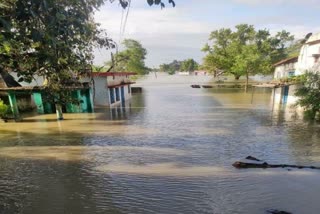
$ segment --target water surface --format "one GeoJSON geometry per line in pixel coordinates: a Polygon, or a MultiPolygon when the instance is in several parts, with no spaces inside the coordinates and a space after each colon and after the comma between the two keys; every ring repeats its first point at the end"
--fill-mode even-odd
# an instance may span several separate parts
{"type": "Polygon", "coordinates": [[[310,170],[264,170],[260,169],[236,170],[230,164],[251,154],[272,163],[281,163],[315,165],[320,166],[320,125],[303,121],[300,114],[286,106],[272,106],[271,91],[266,89],[257,90],[251,103],[252,94],[238,89],[193,89],[189,85],[211,81],[208,77],[152,76],[138,82],[145,91],[134,96],[130,105],[125,108],[99,109],[93,114],[65,114],[66,120],[57,122],[54,115],[28,117],[21,123],[0,124],[0,213],[25,213],[29,214],[58,213],[216,213],[264,213],[268,209],[280,209],[295,213],[316,214],[320,209],[319,199],[320,195],[319,172],[310,170]]]}

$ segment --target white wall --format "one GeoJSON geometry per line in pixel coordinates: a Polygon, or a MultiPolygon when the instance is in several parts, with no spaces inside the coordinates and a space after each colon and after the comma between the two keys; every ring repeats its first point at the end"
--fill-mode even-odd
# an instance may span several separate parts
{"type": "Polygon", "coordinates": [[[277,88],[275,90],[275,104],[282,104],[293,105],[298,101],[298,97],[295,96],[295,93],[298,87],[297,85],[290,85],[289,88],[289,90],[287,98],[287,102],[285,103],[283,103],[283,95],[284,89],[283,87],[277,88]]]}
{"type": "Polygon", "coordinates": [[[106,78],[104,77],[94,77],[95,87],[95,92],[94,90],[95,95],[94,100],[94,104],[99,106],[103,106],[108,105],[109,101],[108,91],[107,89],[106,82],[106,78]]]}
{"type": "MultiPolygon", "coordinates": [[[[307,71],[313,71],[313,69],[316,63],[315,64],[315,59],[313,56],[313,54],[320,54],[320,43],[318,44],[305,44],[301,49],[298,62],[297,71],[297,75],[299,75],[303,74],[307,71]]],[[[320,59],[319,60],[320,62],[320,59]]]]}
{"type": "Polygon", "coordinates": [[[281,64],[283,65],[276,66],[274,74],[274,79],[278,79],[285,78],[289,76],[289,72],[293,72],[295,76],[297,72],[296,72],[298,64],[297,62],[290,62],[292,63],[281,64]]]}
{"type": "MultiPolygon", "coordinates": [[[[129,83],[130,79],[126,76],[112,76],[102,77],[96,76],[95,78],[94,76],[95,88],[95,95],[94,104],[97,106],[117,106],[121,104],[122,100],[121,89],[121,85],[119,88],[120,101],[116,101],[115,88],[113,90],[114,98],[115,102],[111,104],[111,98],[110,93],[111,89],[107,87],[110,86],[114,86],[119,85],[122,83],[129,83]]],[[[131,98],[131,93],[129,93],[128,89],[128,85],[124,85],[124,100],[127,100],[131,98]]],[[[88,82],[91,80],[88,78],[84,78],[80,81],[84,82],[88,82]]]]}
{"type": "Polygon", "coordinates": [[[129,83],[130,81],[129,77],[127,76],[108,76],[107,79],[107,85],[110,86],[118,85],[122,83],[122,82],[125,83],[129,83]]]}

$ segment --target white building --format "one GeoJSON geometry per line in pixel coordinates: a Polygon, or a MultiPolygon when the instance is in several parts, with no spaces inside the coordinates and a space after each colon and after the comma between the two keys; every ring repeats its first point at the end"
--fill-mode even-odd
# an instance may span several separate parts
{"type": "Polygon", "coordinates": [[[314,35],[312,35],[301,48],[299,56],[286,59],[283,60],[273,65],[275,66],[274,79],[278,79],[287,78],[287,77],[301,75],[307,72],[307,71],[311,72],[320,71],[320,33],[314,35]]]}
{"type": "Polygon", "coordinates": [[[296,71],[298,66],[298,57],[290,57],[292,58],[285,59],[273,65],[275,66],[274,79],[281,79],[289,77],[296,75],[296,71]]]}
{"type": "MultiPolygon", "coordinates": [[[[274,79],[281,79],[286,78],[291,76],[295,76],[304,74],[308,71],[309,72],[315,72],[320,71],[320,32],[310,37],[302,47],[300,53],[298,57],[294,57],[280,61],[273,66],[275,66],[274,79]]],[[[296,85],[291,85],[289,86],[285,86],[274,89],[275,91],[275,103],[286,104],[292,104],[296,103],[298,99],[295,95],[296,90],[298,86],[296,85]]]]}
{"type": "Polygon", "coordinates": [[[299,56],[298,63],[296,71],[296,75],[300,75],[305,73],[307,71],[313,72],[315,71],[319,71],[320,57],[320,33],[314,35],[312,35],[303,46],[301,49],[299,56]]]}
{"type": "Polygon", "coordinates": [[[129,79],[129,77],[136,74],[131,72],[94,72],[93,75],[94,86],[93,88],[94,104],[97,106],[114,106],[119,105],[124,103],[131,98],[131,86],[134,82],[129,79]]]}

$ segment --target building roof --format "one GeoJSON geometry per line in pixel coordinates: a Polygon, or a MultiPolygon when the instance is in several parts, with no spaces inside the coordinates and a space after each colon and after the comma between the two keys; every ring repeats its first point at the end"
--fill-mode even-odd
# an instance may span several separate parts
{"type": "Polygon", "coordinates": [[[313,35],[307,40],[306,44],[307,44],[311,45],[320,43],[320,33],[318,33],[313,35]]]}
{"type": "Polygon", "coordinates": [[[298,56],[294,56],[296,57],[291,57],[280,61],[274,64],[274,66],[277,66],[285,64],[293,63],[298,62],[298,56]]]}
{"type": "Polygon", "coordinates": [[[94,77],[101,77],[116,76],[128,76],[135,75],[138,73],[130,72],[94,72],[92,73],[94,77]]]}

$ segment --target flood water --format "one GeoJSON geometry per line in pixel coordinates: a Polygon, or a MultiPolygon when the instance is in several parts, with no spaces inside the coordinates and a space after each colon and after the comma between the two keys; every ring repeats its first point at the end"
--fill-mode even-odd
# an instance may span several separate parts
{"type": "Polygon", "coordinates": [[[249,155],[274,163],[300,164],[320,166],[320,125],[304,121],[296,111],[285,106],[272,106],[271,91],[266,89],[257,90],[251,105],[251,94],[238,89],[193,89],[189,85],[211,81],[208,77],[151,76],[137,83],[143,87],[143,94],[135,94],[129,107],[114,109],[99,109],[93,114],[65,114],[66,120],[57,122],[54,115],[28,117],[21,123],[0,123],[0,213],[23,213],[27,214],[62,213],[86,214],[91,213],[156,213],[171,214],[206,213],[210,214],[237,213],[264,213],[269,209],[277,209],[299,214],[318,214],[320,210],[320,171],[314,170],[293,169],[289,171],[285,169],[233,169],[232,163],[249,155]]]}

